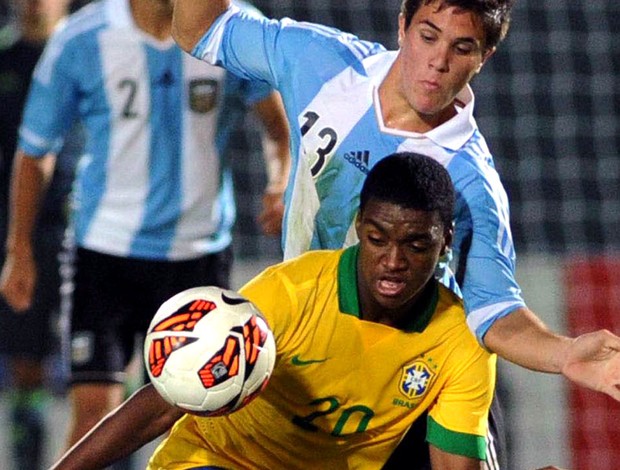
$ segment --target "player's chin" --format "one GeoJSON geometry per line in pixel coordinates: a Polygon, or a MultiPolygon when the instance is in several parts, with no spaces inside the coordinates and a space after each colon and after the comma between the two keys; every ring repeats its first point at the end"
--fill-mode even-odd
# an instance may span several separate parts
{"type": "Polygon", "coordinates": [[[402,292],[375,292],[375,300],[383,309],[390,310],[395,310],[399,309],[408,302],[409,297],[405,293],[401,291],[402,292]]]}
{"type": "Polygon", "coordinates": [[[432,92],[417,93],[411,97],[410,102],[411,107],[416,111],[418,115],[431,119],[443,113],[453,100],[453,96],[449,93],[442,89],[432,92]]]}
{"type": "Polygon", "coordinates": [[[418,114],[423,117],[428,119],[429,121],[434,122],[437,118],[446,108],[446,104],[444,100],[440,99],[434,99],[431,95],[427,99],[418,104],[416,109],[418,114]]]}

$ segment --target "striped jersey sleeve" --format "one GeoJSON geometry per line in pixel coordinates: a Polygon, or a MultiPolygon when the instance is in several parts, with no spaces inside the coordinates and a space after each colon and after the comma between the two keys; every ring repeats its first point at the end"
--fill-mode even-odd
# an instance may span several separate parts
{"type": "Polygon", "coordinates": [[[457,204],[455,214],[455,234],[453,245],[455,258],[453,266],[466,308],[468,325],[482,344],[486,333],[494,321],[525,305],[521,295],[521,290],[515,279],[515,269],[516,257],[510,227],[507,195],[494,168],[485,142],[477,131],[470,140],[449,163],[447,167],[457,191],[457,204]]]}
{"type": "Polygon", "coordinates": [[[29,96],[25,106],[23,119],[19,137],[19,148],[34,157],[42,156],[49,152],[53,152],[59,149],[64,136],[69,130],[77,117],[80,93],[79,78],[81,67],[76,65],[76,60],[79,61],[77,48],[84,45],[84,41],[76,42],[76,38],[91,38],[101,28],[105,26],[104,4],[97,3],[88,8],[86,14],[78,14],[69,22],[65,22],[51,38],[35,70],[29,96]]]}

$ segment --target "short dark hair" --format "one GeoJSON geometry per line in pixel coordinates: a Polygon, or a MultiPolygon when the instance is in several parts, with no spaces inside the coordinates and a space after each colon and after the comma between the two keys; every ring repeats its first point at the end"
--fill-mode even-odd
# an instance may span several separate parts
{"type": "Polygon", "coordinates": [[[455,191],[450,177],[446,169],[438,162],[432,158],[421,154],[410,152],[398,152],[390,155],[382,159],[370,170],[364,183],[360,195],[360,213],[363,213],[368,201],[372,199],[392,203],[405,208],[432,212],[437,210],[445,229],[451,229],[455,203],[455,191]]]}
{"type": "Polygon", "coordinates": [[[408,28],[416,12],[424,5],[428,5],[437,2],[439,9],[450,7],[454,7],[472,12],[476,14],[481,18],[485,34],[485,41],[484,48],[488,50],[498,45],[501,40],[503,40],[507,33],[510,25],[510,13],[515,0],[403,0],[401,6],[401,12],[405,19],[405,28],[408,28]]]}

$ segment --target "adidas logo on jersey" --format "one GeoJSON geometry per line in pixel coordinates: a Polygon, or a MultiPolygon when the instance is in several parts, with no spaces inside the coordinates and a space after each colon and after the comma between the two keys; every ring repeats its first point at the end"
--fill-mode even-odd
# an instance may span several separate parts
{"type": "Polygon", "coordinates": [[[360,151],[353,151],[345,153],[344,158],[365,174],[368,174],[369,170],[368,166],[369,162],[369,158],[370,152],[367,150],[360,151]]]}

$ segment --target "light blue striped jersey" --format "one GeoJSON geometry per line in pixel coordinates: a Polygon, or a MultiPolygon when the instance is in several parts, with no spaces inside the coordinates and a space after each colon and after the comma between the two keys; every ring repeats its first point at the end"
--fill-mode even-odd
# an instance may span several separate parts
{"type": "Polygon", "coordinates": [[[33,156],[41,156],[54,149],[76,119],[82,121],[86,132],[86,149],[78,165],[74,190],[73,225],[78,246],[112,255],[159,260],[183,260],[222,250],[230,244],[235,211],[229,168],[222,156],[233,121],[242,116],[245,106],[229,107],[220,115],[221,106],[230,102],[248,105],[265,98],[273,90],[264,82],[248,83],[216,67],[198,60],[182,51],[173,40],[159,41],[138,29],[131,14],[128,0],[104,0],[90,5],[71,16],[65,25],[52,37],[36,69],[20,132],[20,149],[33,156]],[[228,101],[227,93],[242,95],[228,101]]]}
{"type": "MultiPolygon", "coordinates": [[[[359,195],[366,173],[378,160],[396,151],[414,151],[432,156],[448,169],[458,193],[455,217],[456,230],[453,251],[463,295],[470,327],[480,341],[493,321],[524,305],[519,287],[514,278],[515,256],[509,224],[508,202],[488,148],[473,118],[474,97],[468,86],[458,95],[458,114],[449,121],[425,134],[405,132],[387,128],[383,122],[377,91],[398,53],[387,51],[380,44],[370,43],[328,27],[284,19],[280,21],[252,18],[233,7],[220,17],[192,51],[195,56],[245,77],[266,80],[281,92],[292,130],[293,162],[292,181],[287,191],[287,209],[283,242],[286,256],[291,257],[309,249],[346,247],[354,241],[354,219],[359,203],[359,195]]],[[[451,273],[444,270],[443,282],[458,291],[451,273]]]]}

